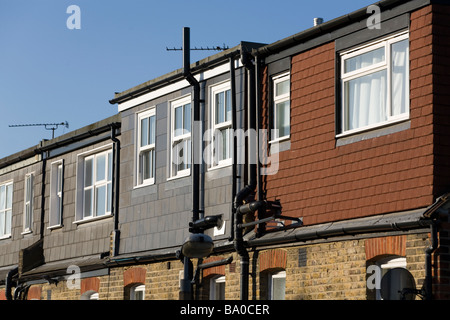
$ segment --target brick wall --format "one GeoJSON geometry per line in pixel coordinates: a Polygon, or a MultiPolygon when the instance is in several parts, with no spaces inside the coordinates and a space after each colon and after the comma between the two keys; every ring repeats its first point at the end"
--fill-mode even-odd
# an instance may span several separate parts
{"type": "MultiPolygon", "coordinates": [[[[337,147],[335,135],[335,101],[340,98],[335,96],[335,52],[334,43],[328,43],[292,57],[291,74],[291,149],[279,153],[279,172],[275,175],[265,177],[265,187],[268,199],[280,198],[283,208],[283,214],[291,216],[303,216],[305,225],[425,207],[433,203],[433,99],[431,87],[431,28],[425,25],[431,20],[424,16],[430,8],[425,8],[411,14],[410,51],[411,84],[410,103],[410,129],[337,147]]],[[[264,119],[268,119],[267,101],[265,101],[264,119]]]]}

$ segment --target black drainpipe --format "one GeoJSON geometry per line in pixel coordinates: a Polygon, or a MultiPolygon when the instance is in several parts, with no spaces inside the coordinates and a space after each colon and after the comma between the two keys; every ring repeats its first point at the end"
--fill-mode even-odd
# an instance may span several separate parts
{"type": "MultiPolygon", "coordinates": [[[[237,193],[234,199],[234,211],[235,209],[234,227],[235,231],[234,236],[234,247],[240,258],[241,272],[240,287],[241,285],[240,300],[248,300],[249,264],[249,255],[245,247],[243,236],[244,231],[242,227],[243,219],[243,215],[249,212],[240,208],[244,200],[254,192],[257,186],[257,167],[254,161],[250,160],[248,165],[249,169],[249,183],[241,190],[237,193]]],[[[248,53],[244,52],[241,52],[241,60],[247,71],[249,78],[248,90],[249,98],[249,108],[248,117],[249,129],[256,130],[255,89],[255,79],[254,67],[248,53]]],[[[259,147],[255,143],[249,143],[249,155],[251,156],[254,149],[259,147]],[[254,147],[251,150],[250,147],[254,147]]]]}
{"type": "Polygon", "coordinates": [[[432,292],[432,254],[436,249],[438,244],[437,227],[437,222],[433,220],[430,227],[431,239],[431,243],[429,247],[425,251],[425,256],[426,260],[425,269],[426,274],[425,281],[425,300],[432,300],[433,297],[432,292]]]}
{"type": "MultiPolygon", "coordinates": [[[[232,56],[230,59],[230,70],[231,92],[231,96],[232,118],[232,129],[234,134],[237,130],[236,115],[237,110],[236,103],[236,99],[235,76],[235,71],[234,66],[235,60],[232,56]]],[[[236,136],[237,135],[233,134],[233,150],[232,173],[232,199],[236,198],[237,188],[237,178],[238,180],[237,171],[237,141],[236,136]]],[[[234,222],[236,211],[236,207],[232,204],[231,229],[230,234],[229,241],[234,241],[234,222]]]]}
{"type": "Polygon", "coordinates": [[[5,281],[5,295],[7,300],[13,300],[13,297],[11,292],[12,290],[13,282],[12,278],[17,274],[18,274],[18,267],[13,268],[15,269],[10,270],[7,274],[5,281]]]}
{"type": "Polygon", "coordinates": [[[113,163],[114,173],[112,176],[113,196],[112,199],[112,208],[114,219],[113,241],[113,245],[112,256],[117,256],[119,252],[120,231],[119,228],[119,204],[120,170],[120,140],[116,138],[116,134],[117,124],[111,124],[111,139],[114,143],[113,150],[113,163]]]}
{"type": "MultiPolygon", "coordinates": [[[[198,150],[201,137],[197,131],[197,127],[200,122],[200,85],[190,71],[190,28],[184,26],[183,31],[183,76],[193,88],[193,115],[191,125],[191,157],[192,179],[192,223],[200,219],[200,211],[199,206],[200,198],[199,189],[200,167],[198,155],[200,150],[198,150]]],[[[191,300],[192,298],[192,285],[191,283],[193,275],[190,267],[191,263],[190,259],[188,257],[184,257],[184,278],[181,291],[182,295],[182,299],[191,300]]]]}

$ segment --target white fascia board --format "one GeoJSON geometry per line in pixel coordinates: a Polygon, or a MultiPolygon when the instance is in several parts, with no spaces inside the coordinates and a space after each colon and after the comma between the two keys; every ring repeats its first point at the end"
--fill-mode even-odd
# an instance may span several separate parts
{"type": "MultiPolygon", "coordinates": [[[[189,82],[184,79],[179,81],[160,88],[137,97],[133,99],[128,100],[118,105],[118,111],[121,112],[146,102],[152,100],[181,89],[186,88],[190,86],[189,82]]],[[[229,63],[225,63],[215,68],[196,74],[195,77],[198,81],[203,81],[214,77],[219,75],[230,71],[229,63]]],[[[235,63],[236,68],[241,66],[240,60],[235,63]]]]}

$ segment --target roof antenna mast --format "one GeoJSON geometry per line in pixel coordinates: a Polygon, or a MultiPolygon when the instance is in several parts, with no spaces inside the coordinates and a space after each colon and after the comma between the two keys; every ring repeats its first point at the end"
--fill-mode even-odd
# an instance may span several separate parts
{"type": "Polygon", "coordinates": [[[34,124],[23,124],[13,125],[9,125],[9,127],[17,127],[36,126],[44,126],[46,130],[52,130],[52,140],[54,137],[54,131],[60,126],[64,126],[67,128],[69,128],[69,124],[66,120],[65,122],[57,123],[52,123],[34,124]]]}

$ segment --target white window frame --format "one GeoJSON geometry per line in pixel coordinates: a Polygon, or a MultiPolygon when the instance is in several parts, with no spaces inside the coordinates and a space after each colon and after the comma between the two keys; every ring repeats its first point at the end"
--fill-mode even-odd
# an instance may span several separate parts
{"type": "Polygon", "coordinates": [[[137,120],[136,155],[136,187],[145,186],[155,184],[156,164],[156,108],[153,108],[137,114],[137,120]],[[146,138],[150,140],[150,129],[150,118],[154,117],[155,120],[153,128],[152,127],[154,141],[143,146],[141,146],[142,138],[142,120],[148,118],[148,132],[149,136],[146,138]],[[143,176],[144,174],[143,167],[143,153],[149,152],[153,155],[150,160],[150,177],[145,180],[143,176]]]}
{"type": "Polygon", "coordinates": [[[29,173],[25,175],[24,184],[24,197],[23,220],[23,230],[22,234],[32,233],[33,215],[33,208],[34,202],[33,204],[34,190],[34,173],[29,173]]]}
{"type": "MultiPolygon", "coordinates": [[[[211,120],[211,131],[210,142],[214,143],[212,148],[210,148],[211,152],[210,157],[211,168],[219,168],[231,165],[232,163],[233,143],[232,120],[232,115],[230,115],[230,119],[226,120],[227,114],[226,109],[227,101],[227,97],[226,92],[229,91],[230,93],[230,99],[232,99],[231,94],[231,85],[229,81],[216,85],[210,87],[211,115],[210,122],[211,120]],[[220,136],[215,132],[221,133],[222,130],[228,130],[228,143],[226,147],[226,154],[229,156],[226,158],[217,160],[219,150],[221,150],[221,142],[223,141],[218,142],[218,139],[215,138],[220,136]],[[216,124],[217,106],[216,95],[224,92],[224,99],[225,103],[224,110],[224,121],[216,124]]],[[[229,101],[230,107],[231,109],[231,101],[229,101]]]]}
{"type": "Polygon", "coordinates": [[[170,112],[171,110],[170,118],[171,138],[168,153],[169,151],[169,176],[168,180],[176,178],[185,177],[190,175],[191,161],[191,156],[192,148],[191,143],[192,121],[193,120],[189,121],[190,131],[184,130],[180,133],[181,132],[175,132],[175,112],[177,108],[183,108],[183,125],[185,120],[184,107],[188,104],[190,104],[190,119],[192,119],[192,104],[191,97],[190,95],[170,102],[170,112]],[[175,173],[173,166],[175,165],[174,158],[174,145],[177,143],[183,143],[183,155],[185,159],[187,163],[187,168],[180,170],[175,173]],[[186,157],[184,148],[189,149],[186,157]]]}
{"type": "Polygon", "coordinates": [[[130,289],[130,300],[145,300],[145,285],[143,284],[139,284],[134,286],[130,289]],[[141,295],[141,299],[136,299],[140,296],[138,295],[141,295]]]}
{"type": "Polygon", "coordinates": [[[77,188],[76,211],[76,220],[72,223],[77,224],[91,221],[111,217],[112,215],[111,209],[112,207],[112,175],[114,174],[112,166],[113,161],[112,144],[107,145],[84,153],[77,155],[77,188]],[[85,187],[85,170],[86,172],[85,164],[87,159],[93,159],[94,166],[96,157],[103,155],[106,155],[105,175],[105,179],[95,182],[94,179],[96,175],[96,168],[93,169],[93,185],[91,186],[85,187]],[[99,216],[95,211],[96,203],[96,189],[104,186],[106,187],[105,198],[105,214],[99,216]],[[86,189],[92,189],[93,198],[91,210],[92,214],[90,215],[85,215],[85,201],[84,197],[86,189]],[[111,167],[109,167],[108,155],[110,153],[111,167]],[[108,197],[108,184],[110,184],[109,192],[111,192],[110,197],[108,197]],[[108,180],[108,170],[110,174],[111,180],[108,180]],[[110,210],[108,212],[108,205],[110,206],[110,210]]]}
{"type": "Polygon", "coordinates": [[[51,163],[51,170],[50,193],[50,208],[49,225],[48,229],[58,228],[62,226],[63,203],[64,167],[64,160],[59,160],[51,163]]]}
{"type": "Polygon", "coordinates": [[[218,300],[222,298],[216,296],[216,289],[221,288],[222,288],[223,285],[224,293],[223,291],[224,297],[223,297],[225,300],[225,287],[226,283],[225,276],[217,276],[210,279],[210,294],[209,296],[210,300],[218,300]]]}
{"type": "MultiPolygon", "coordinates": [[[[268,286],[269,300],[274,300],[275,296],[274,298],[273,285],[274,279],[285,279],[285,284],[284,288],[286,289],[286,271],[278,271],[280,272],[273,273],[269,273],[268,278],[268,286]]],[[[283,293],[283,301],[285,298],[285,290],[283,293]]]]}
{"type": "Polygon", "coordinates": [[[13,185],[13,180],[0,183],[0,218],[3,221],[0,225],[3,228],[0,231],[0,239],[5,239],[11,237],[12,227],[12,218],[13,196],[14,192],[13,185]],[[11,193],[9,201],[8,200],[8,189],[11,193]],[[1,192],[4,187],[4,193],[1,192]],[[2,199],[3,194],[5,199],[2,199]]]}
{"type": "MultiPolygon", "coordinates": [[[[392,97],[392,74],[391,45],[404,40],[409,39],[409,32],[403,32],[377,41],[366,45],[340,53],[341,68],[340,72],[341,76],[341,131],[336,137],[340,137],[381,127],[409,119],[410,107],[409,99],[406,106],[406,111],[398,115],[391,115],[392,97]],[[345,99],[345,83],[349,81],[373,74],[383,70],[387,70],[386,93],[386,104],[385,111],[387,116],[386,120],[352,129],[348,129],[348,121],[349,113],[345,99]],[[345,73],[345,61],[349,59],[380,48],[385,48],[385,60],[350,72],[345,73]]],[[[406,60],[407,78],[405,82],[406,90],[409,98],[409,52],[406,60]]]]}
{"type": "Polygon", "coordinates": [[[291,129],[290,114],[291,105],[290,98],[290,86],[291,88],[290,79],[290,72],[284,73],[272,77],[272,103],[271,114],[272,118],[271,133],[271,143],[286,140],[290,138],[291,129]],[[289,121],[288,125],[289,129],[289,134],[283,136],[279,136],[279,129],[277,126],[277,106],[281,103],[285,102],[289,102],[289,121]],[[288,81],[289,85],[289,89],[288,93],[283,94],[279,95],[276,94],[276,85],[284,81],[288,81]]]}

